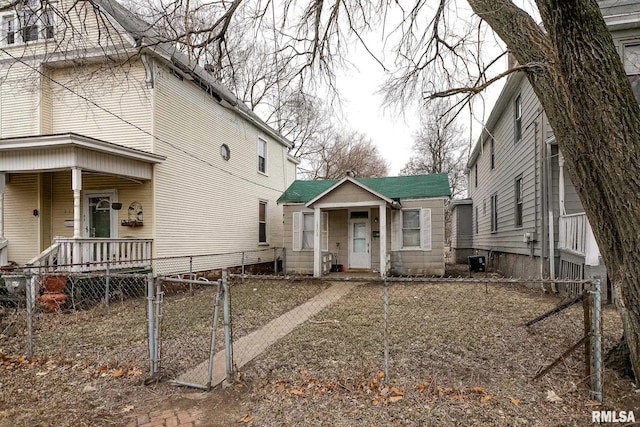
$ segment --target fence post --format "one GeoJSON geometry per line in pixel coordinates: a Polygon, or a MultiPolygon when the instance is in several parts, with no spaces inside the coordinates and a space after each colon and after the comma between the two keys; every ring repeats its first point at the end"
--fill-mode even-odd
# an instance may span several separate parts
{"type": "Polygon", "coordinates": [[[109,309],[110,287],[110,262],[108,258],[106,261],[106,270],[105,297],[105,305],[107,312],[109,309]]]}
{"type": "Polygon", "coordinates": [[[583,291],[583,302],[584,324],[584,334],[590,336],[589,340],[585,341],[584,347],[585,367],[585,378],[587,378],[591,387],[593,386],[593,382],[591,366],[592,362],[592,355],[591,351],[592,341],[591,335],[592,331],[592,321],[591,317],[592,303],[592,296],[589,290],[585,287],[583,291]]]}
{"type": "Polygon", "coordinates": [[[386,274],[383,278],[384,286],[384,295],[383,299],[384,309],[384,330],[383,335],[384,357],[383,366],[384,380],[387,385],[389,381],[388,364],[389,355],[388,332],[388,318],[389,296],[389,289],[388,282],[386,274]]]}
{"type": "MultiPolygon", "coordinates": [[[[190,256],[189,259],[189,280],[195,280],[195,278],[193,275],[193,256],[190,256]]],[[[190,297],[191,296],[193,295],[193,285],[190,281],[189,286],[190,297]]]]}
{"type": "Polygon", "coordinates": [[[161,337],[160,330],[160,323],[162,315],[162,304],[163,300],[162,281],[160,280],[156,280],[155,304],[154,327],[154,335],[155,348],[154,352],[155,358],[155,368],[154,373],[157,373],[159,370],[161,354],[161,348],[160,341],[161,337]]]}
{"type": "Polygon", "coordinates": [[[211,385],[213,376],[214,362],[216,341],[219,313],[220,300],[221,288],[222,280],[218,280],[216,288],[216,295],[214,299],[214,310],[212,326],[211,339],[209,361],[207,382],[206,384],[208,392],[211,388],[211,385]]]}
{"type": "Polygon", "coordinates": [[[149,349],[150,371],[151,376],[156,373],[157,364],[156,355],[156,348],[155,339],[156,335],[154,329],[155,329],[154,308],[154,286],[153,273],[149,272],[147,275],[147,297],[148,303],[147,307],[148,315],[148,331],[149,349]]]}
{"type": "Polygon", "coordinates": [[[245,270],[245,253],[243,250],[242,255],[241,266],[241,270],[242,282],[244,282],[245,270]]]}
{"type": "Polygon", "coordinates": [[[224,327],[225,349],[226,372],[227,378],[227,382],[231,383],[233,379],[232,376],[233,374],[232,369],[233,363],[232,359],[233,357],[231,332],[230,313],[230,296],[228,282],[228,271],[225,267],[222,271],[223,301],[223,317],[224,327]]]}
{"type": "Polygon", "coordinates": [[[35,285],[38,275],[33,275],[30,269],[25,269],[24,273],[25,279],[25,287],[26,299],[28,336],[27,343],[27,357],[30,359],[33,355],[33,320],[35,304],[35,285]]]}
{"type": "Polygon", "coordinates": [[[602,389],[602,369],[601,346],[601,283],[599,279],[594,280],[594,286],[592,302],[592,329],[591,333],[592,351],[592,366],[593,378],[592,391],[594,399],[599,402],[603,402],[602,389]]]}

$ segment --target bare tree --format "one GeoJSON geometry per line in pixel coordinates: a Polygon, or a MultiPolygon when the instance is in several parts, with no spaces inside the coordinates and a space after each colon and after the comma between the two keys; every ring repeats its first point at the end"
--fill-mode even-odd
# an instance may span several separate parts
{"type": "Polygon", "coordinates": [[[438,100],[427,104],[421,116],[420,128],[414,135],[414,143],[412,149],[412,155],[401,171],[401,175],[410,175],[434,173],[448,173],[452,194],[452,198],[461,197],[466,190],[466,179],[464,171],[467,157],[465,150],[466,142],[464,138],[464,131],[462,127],[453,121],[453,114],[450,103],[446,100],[438,100]]]}
{"type": "Polygon", "coordinates": [[[318,140],[315,146],[307,152],[307,166],[303,165],[300,171],[303,176],[308,179],[336,179],[344,177],[348,173],[363,177],[377,177],[386,176],[388,172],[388,163],[380,154],[377,148],[366,135],[356,132],[347,132],[331,129],[327,137],[318,140]]]}

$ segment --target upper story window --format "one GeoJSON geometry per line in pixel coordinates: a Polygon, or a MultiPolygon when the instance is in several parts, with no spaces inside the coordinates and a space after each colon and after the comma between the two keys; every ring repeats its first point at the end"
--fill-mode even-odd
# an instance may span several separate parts
{"type": "Polygon", "coordinates": [[[474,166],[474,175],[475,187],[479,186],[478,185],[478,167],[477,160],[474,166]]]}
{"type": "Polygon", "coordinates": [[[522,96],[518,95],[515,100],[514,107],[514,138],[516,143],[522,139],[522,108],[521,97],[522,96]]]}
{"type": "Polygon", "coordinates": [[[266,174],[267,162],[267,143],[265,140],[258,138],[258,171],[266,174]]]}
{"type": "Polygon", "coordinates": [[[635,44],[628,44],[623,46],[623,62],[625,70],[631,84],[632,89],[636,99],[640,104],[640,42],[635,44]]]}
{"type": "Polygon", "coordinates": [[[523,180],[522,175],[515,179],[514,193],[514,197],[515,207],[514,205],[515,213],[515,227],[523,227],[523,180]]]}
{"type": "Polygon", "coordinates": [[[491,208],[491,232],[495,234],[498,230],[498,211],[497,198],[497,194],[495,194],[491,196],[490,210],[491,208]]]}
{"type": "Polygon", "coordinates": [[[2,16],[2,32],[0,41],[0,45],[8,46],[22,43],[35,42],[53,38],[54,34],[55,15],[48,2],[37,0],[27,0],[17,5],[15,11],[2,16]]]}

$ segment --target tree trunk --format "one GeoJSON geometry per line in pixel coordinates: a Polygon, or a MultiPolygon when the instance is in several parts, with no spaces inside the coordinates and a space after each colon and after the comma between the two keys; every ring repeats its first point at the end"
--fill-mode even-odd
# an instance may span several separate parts
{"type": "Polygon", "coordinates": [[[519,63],[528,65],[527,76],[546,113],[565,160],[565,165],[585,209],[614,287],[615,302],[624,324],[625,338],[629,347],[632,366],[637,378],[640,378],[640,247],[638,243],[640,232],[640,116],[640,108],[635,98],[610,34],[595,0],[537,0],[543,22],[544,30],[509,0],[468,0],[474,11],[486,21],[504,41],[519,63]]]}

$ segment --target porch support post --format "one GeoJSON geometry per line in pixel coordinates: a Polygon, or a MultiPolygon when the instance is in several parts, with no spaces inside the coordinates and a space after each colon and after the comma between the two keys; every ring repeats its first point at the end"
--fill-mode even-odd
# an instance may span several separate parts
{"type": "Polygon", "coordinates": [[[322,259],[321,236],[321,209],[316,207],[314,210],[314,257],[313,255],[314,263],[314,277],[321,277],[322,273],[322,259]]]}
{"type": "Polygon", "coordinates": [[[386,218],[386,202],[382,202],[379,207],[379,233],[380,251],[379,249],[380,257],[380,273],[382,277],[386,277],[387,267],[386,263],[387,255],[387,241],[386,218]]]}
{"type": "Polygon", "coordinates": [[[74,201],[73,212],[74,228],[74,232],[73,236],[75,240],[76,239],[81,237],[81,213],[80,209],[81,201],[82,179],[82,170],[78,168],[72,168],[72,186],[74,201]]]}

